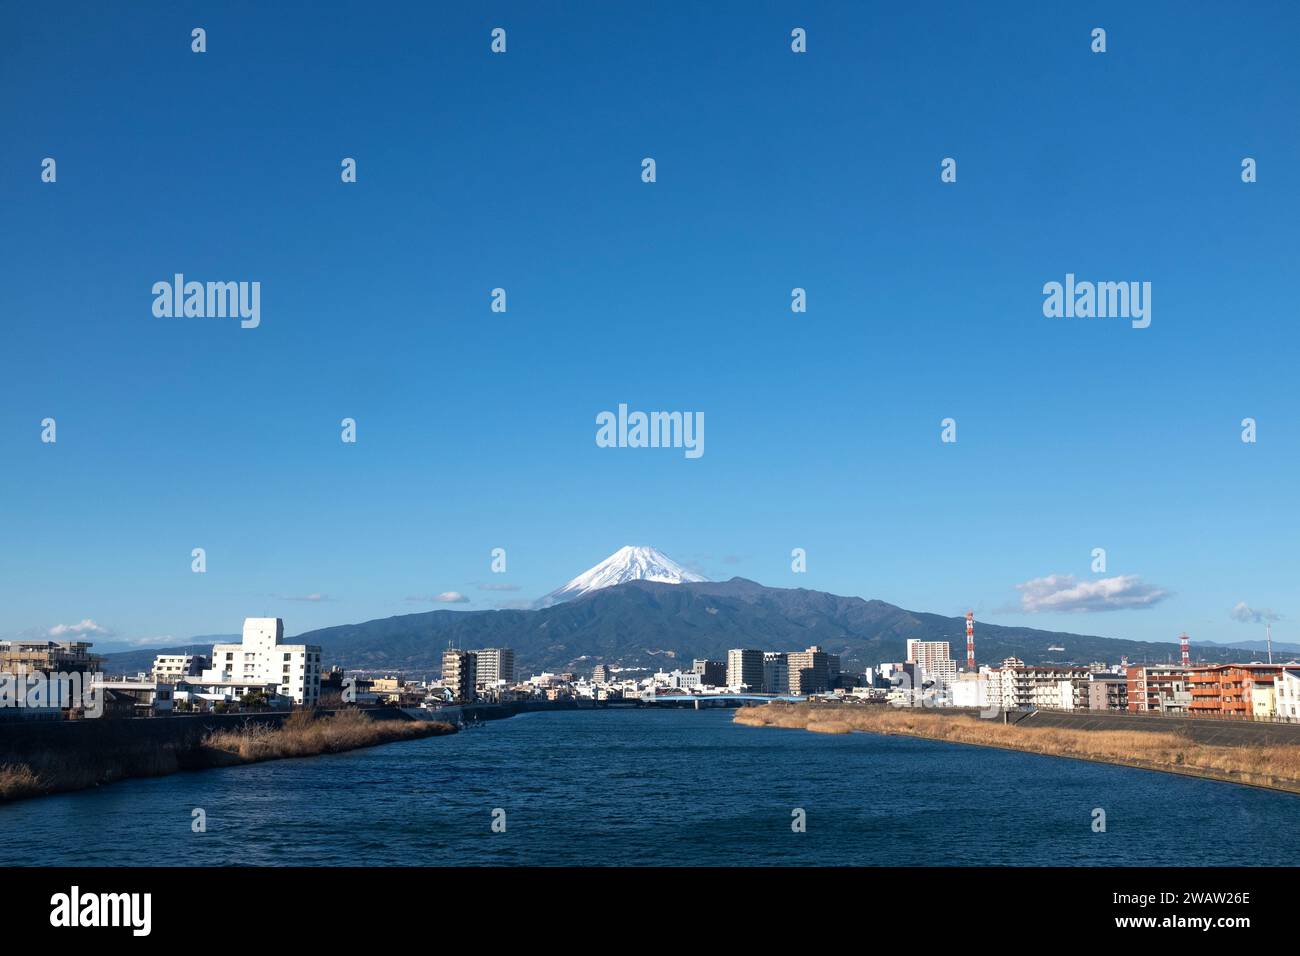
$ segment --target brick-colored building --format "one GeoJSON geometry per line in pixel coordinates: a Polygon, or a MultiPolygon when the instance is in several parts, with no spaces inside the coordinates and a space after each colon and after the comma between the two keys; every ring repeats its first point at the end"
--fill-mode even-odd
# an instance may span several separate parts
{"type": "Polygon", "coordinates": [[[1186,713],[1190,707],[1191,698],[1188,671],[1184,668],[1166,665],[1130,665],[1125,669],[1127,686],[1126,705],[1130,712],[1186,713]]]}
{"type": "Polygon", "coordinates": [[[1254,715],[1253,689],[1261,678],[1269,678],[1269,687],[1283,669],[1282,665],[1258,664],[1222,664],[1189,669],[1188,677],[1192,698],[1189,712],[1193,715],[1208,716],[1249,717],[1254,715]]]}

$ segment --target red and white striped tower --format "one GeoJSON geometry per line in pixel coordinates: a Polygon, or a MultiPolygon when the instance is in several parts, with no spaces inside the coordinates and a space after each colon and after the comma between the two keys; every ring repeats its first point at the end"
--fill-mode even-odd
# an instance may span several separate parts
{"type": "Polygon", "coordinates": [[[974,644],[973,623],[973,611],[968,611],[966,619],[967,670],[971,673],[976,672],[974,644]]]}
{"type": "Polygon", "coordinates": [[[1181,660],[1182,666],[1186,668],[1190,666],[1190,661],[1189,636],[1184,632],[1179,638],[1181,653],[1181,660]]]}

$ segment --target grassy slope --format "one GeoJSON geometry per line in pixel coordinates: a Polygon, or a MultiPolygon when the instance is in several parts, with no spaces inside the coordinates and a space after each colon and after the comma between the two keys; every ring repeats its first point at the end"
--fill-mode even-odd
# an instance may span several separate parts
{"type": "Polygon", "coordinates": [[[1083,730],[1008,725],[971,716],[878,705],[821,706],[772,704],[738,709],[734,721],[750,726],[789,728],[836,734],[858,731],[874,733],[906,735],[957,743],[988,746],[1186,774],[1300,793],[1300,746],[1212,746],[1195,742],[1180,734],[1149,731],[1083,730]]]}

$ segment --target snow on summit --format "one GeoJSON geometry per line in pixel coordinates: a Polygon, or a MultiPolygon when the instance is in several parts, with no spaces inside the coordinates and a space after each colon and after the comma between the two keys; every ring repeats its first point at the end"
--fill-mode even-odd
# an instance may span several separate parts
{"type": "Polygon", "coordinates": [[[588,593],[634,580],[644,580],[663,583],[703,582],[709,579],[685,568],[653,547],[643,546],[625,546],[595,566],[574,578],[562,587],[546,595],[537,602],[537,607],[545,607],[577,598],[588,593]]]}

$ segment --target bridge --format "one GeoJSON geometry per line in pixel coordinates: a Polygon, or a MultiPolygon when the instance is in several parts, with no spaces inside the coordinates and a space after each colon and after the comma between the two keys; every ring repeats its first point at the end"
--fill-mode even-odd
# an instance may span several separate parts
{"type": "Polygon", "coordinates": [[[765,703],[776,701],[796,703],[807,701],[805,696],[733,693],[725,694],[690,695],[686,694],[672,695],[650,695],[640,698],[641,705],[663,705],[692,706],[696,709],[709,706],[738,707],[748,703],[765,703]]]}

